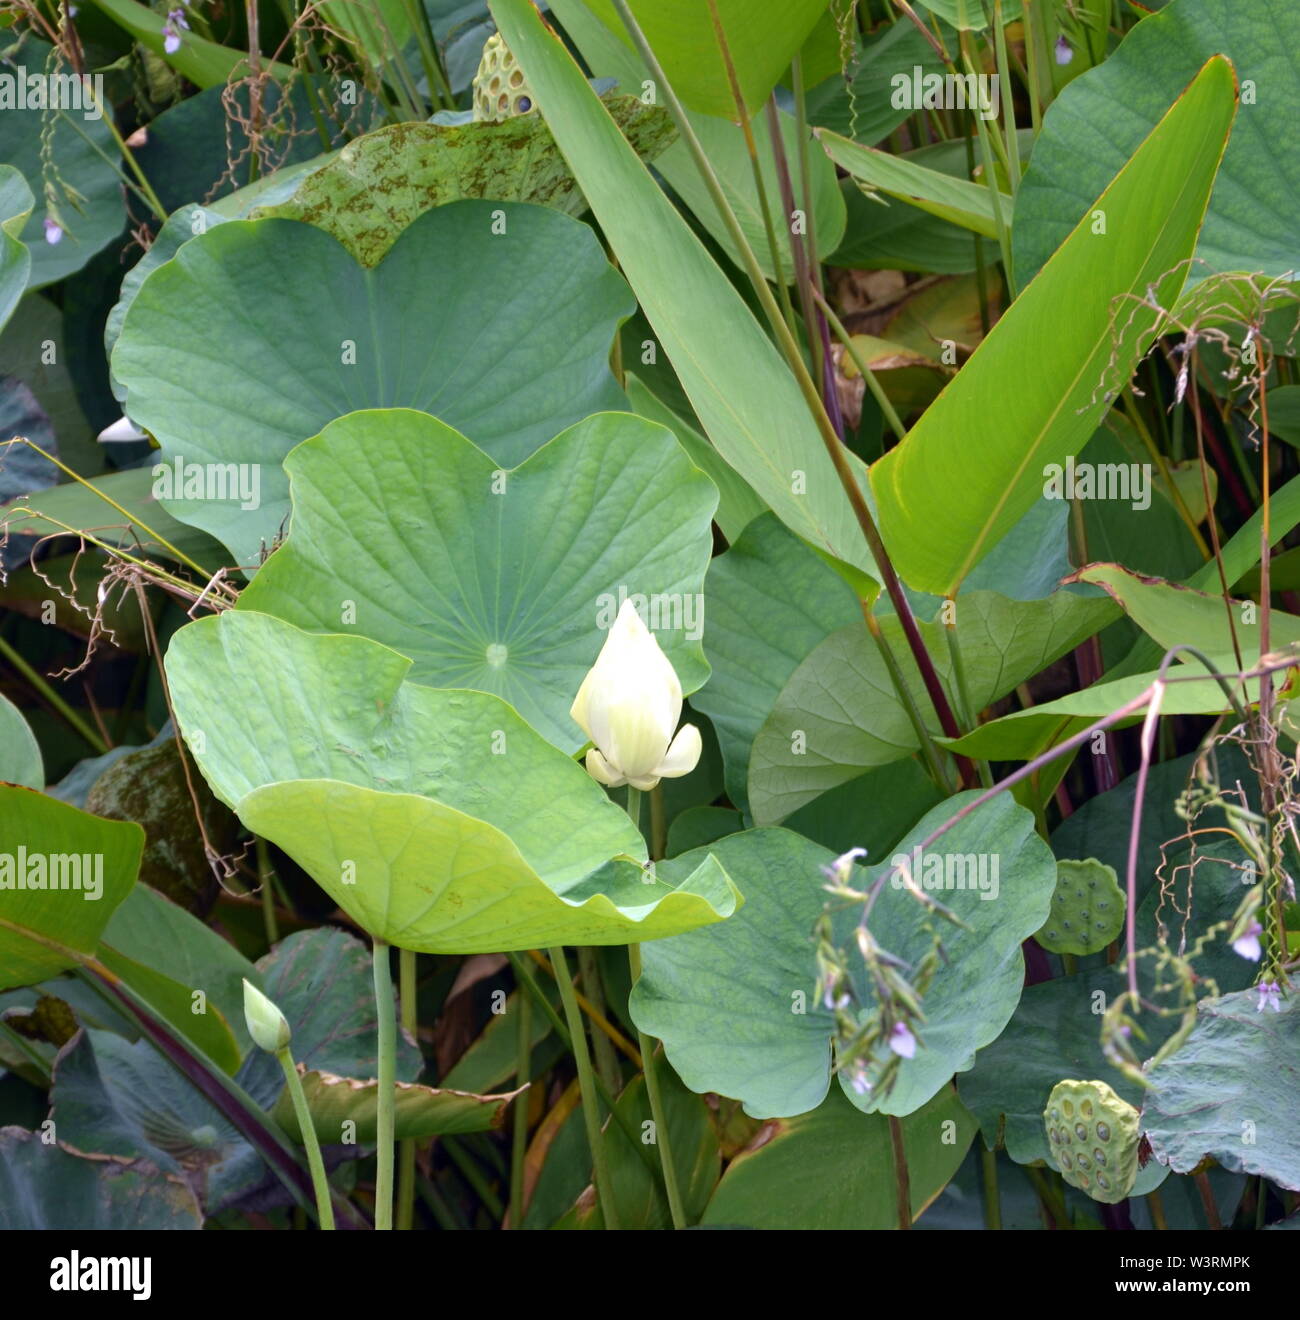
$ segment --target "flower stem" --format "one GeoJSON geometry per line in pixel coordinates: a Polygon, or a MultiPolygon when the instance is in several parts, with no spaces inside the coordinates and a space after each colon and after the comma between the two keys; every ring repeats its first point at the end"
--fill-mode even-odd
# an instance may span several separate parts
{"type": "Polygon", "coordinates": [[[556,945],[548,951],[554,969],[570,1037],[570,1043],[577,1067],[583,1114],[593,1165],[594,1179],[605,1228],[618,1229],[617,1214],[613,1199],[602,1135],[595,1077],[580,1009],[576,997],[563,947],[556,945]]]}
{"type": "MultiPolygon", "coordinates": [[[[514,1101],[510,1198],[510,1226],[513,1231],[522,1229],[526,1210],[524,1191],[525,1160],[527,1152],[529,1093],[525,1093],[514,1101]]],[[[517,1013],[517,1058],[515,1088],[522,1088],[531,1081],[531,999],[524,987],[516,990],[514,1007],[517,1013]]]]}
{"type": "MultiPolygon", "coordinates": [[[[408,1230],[413,1229],[415,1192],[416,1144],[415,1139],[404,1139],[399,1145],[397,1192],[397,1229],[408,1230]]],[[[414,1037],[418,1027],[417,982],[417,954],[413,950],[402,948],[399,952],[399,1000],[402,1026],[414,1037]]]]}
{"type": "MultiPolygon", "coordinates": [[[[642,1058],[646,1089],[655,1130],[655,1144],[659,1154],[665,1189],[674,1230],[688,1227],[674,1162],[666,1113],[664,1108],[655,1059],[655,1042],[644,1033],[638,1030],[638,1042],[642,1058]]],[[[630,943],[628,950],[630,972],[634,987],[641,975],[641,961],[639,945],[630,943]]]]}
{"type": "Polygon", "coordinates": [[[373,979],[377,1018],[377,1054],[378,1103],[376,1141],[375,1230],[391,1230],[393,1224],[394,1139],[395,1123],[394,1108],[396,1049],[396,1018],[388,942],[376,936],[373,940],[373,979]]]}
{"type": "Polygon", "coordinates": [[[300,1079],[290,1050],[287,1046],[275,1053],[281,1065],[300,1131],[307,1159],[316,1202],[319,1225],[322,1230],[334,1230],[335,1224],[330,1191],[321,1153],[319,1141],[312,1117],[308,1108],[300,1079]]]}

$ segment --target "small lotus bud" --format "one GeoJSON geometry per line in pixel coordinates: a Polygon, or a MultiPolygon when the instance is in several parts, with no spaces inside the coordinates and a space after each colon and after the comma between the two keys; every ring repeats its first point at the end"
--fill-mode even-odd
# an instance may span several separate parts
{"type": "Polygon", "coordinates": [[[271,1000],[244,978],[244,1004],[245,1018],[249,1033],[256,1045],[267,1052],[275,1053],[289,1045],[291,1037],[290,1027],[282,1012],[271,1000]]]}

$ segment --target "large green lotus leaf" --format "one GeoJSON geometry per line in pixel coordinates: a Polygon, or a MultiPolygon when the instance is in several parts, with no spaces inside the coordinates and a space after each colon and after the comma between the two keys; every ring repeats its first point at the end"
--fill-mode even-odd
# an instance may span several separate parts
{"type": "Polygon", "coordinates": [[[1257,989],[1200,1002],[1197,1022],[1185,1044],[1148,1074],[1152,1088],[1143,1106],[1142,1125],[1157,1158],[1179,1174],[1192,1171],[1208,1154],[1227,1169],[1259,1175],[1286,1189],[1300,1190],[1300,1137],[1294,1121],[1297,1076],[1300,1071],[1300,1010],[1294,990],[1288,990],[1279,1012],[1261,1008],[1257,989]]]}
{"type": "MultiPolygon", "coordinates": [[[[749,771],[749,803],[757,823],[776,823],[823,792],[870,769],[909,756],[919,747],[912,725],[896,693],[881,653],[861,619],[829,635],[794,669],[753,741],[749,771]]],[[[989,591],[969,591],[958,597],[955,618],[966,694],[972,717],[1114,619],[1114,603],[1061,591],[1038,601],[1014,601],[989,591]]],[[[896,615],[882,617],[879,624],[908,682],[917,710],[933,719],[932,707],[896,615]]],[[[939,676],[960,710],[962,706],[943,619],[918,624],[939,676]]]]}
{"type": "Polygon", "coordinates": [[[0,694],[0,781],[38,790],[44,789],[44,771],[42,754],[28,723],[17,707],[6,697],[0,694]]]}
{"type": "Polygon", "coordinates": [[[411,658],[414,682],[492,692],[507,700],[538,732],[570,754],[588,740],[568,712],[624,596],[646,596],[645,616],[689,694],[709,673],[699,642],[704,623],[702,585],[712,546],[710,522],[718,495],[665,428],[627,414],[599,414],[569,429],[510,472],[449,427],[426,414],[394,409],[354,413],[331,424],[287,459],[294,509],[290,535],[241,597],[240,608],[276,615],[306,629],[367,635],[411,658]]]}
{"type": "Polygon", "coordinates": [[[555,211],[517,204],[462,201],[422,214],[405,230],[379,265],[367,271],[334,238],[317,227],[286,220],[228,221],[183,244],[175,256],[147,277],[126,314],[111,363],[131,418],[159,439],[164,462],[250,464],[260,476],[255,508],[243,509],[240,499],[171,499],[174,515],[219,537],[243,563],[256,564],[261,548],[272,544],[288,511],[288,483],[280,465],[288,450],[342,414],[370,407],[409,406],[434,413],[463,431],[501,465],[517,464],[564,427],[623,400],[606,362],[616,325],[632,311],[630,294],[589,228],[555,211]]]}
{"type": "Polygon", "coordinates": [[[744,1101],[746,1112],[758,1117],[804,1113],[819,1106],[829,1090],[833,1017],[816,998],[812,932],[826,899],[821,868],[832,860],[831,852],[784,829],[761,829],[728,836],[702,849],[657,865],[660,877],[687,876],[709,854],[744,879],[746,901],[741,911],[720,925],[649,945],[642,950],[643,971],[629,998],[629,1010],[639,1029],[662,1040],[668,1060],[687,1085],[698,1093],[713,1091],[744,1101]]]}
{"type": "Polygon", "coordinates": [[[535,733],[505,701],[487,693],[435,689],[405,681],[411,662],[383,646],[362,638],[312,635],[265,614],[231,612],[186,626],[172,641],[166,665],[178,720],[209,783],[251,829],[283,847],[365,929],[394,943],[428,952],[484,952],[560,943],[614,943],[661,938],[730,915],[739,896],[719,866],[710,860],[679,886],[655,880],[636,859],[645,857],[640,833],[582,768],[535,733]]]}
{"type": "Polygon", "coordinates": [[[692,697],[692,705],[711,718],[723,753],[728,797],[741,808],[747,806],[749,766],[752,742],[785,684],[805,656],[829,634],[861,617],[860,603],[848,585],[770,513],[757,517],[725,554],[711,561],[707,579],[708,624],[704,647],[712,672],[708,683],[692,697]]]}
{"type": "MultiPolygon", "coordinates": [[[[725,837],[708,848],[725,869],[744,878],[746,906],[726,923],[645,948],[643,976],[631,994],[630,1011],[640,1029],[663,1040],[667,1056],[687,1084],[697,1091],[715,1091],[742,1100],[748,1112],[759,1118],[803,1113],[821,1103],[830,1084],[832,1016],[814,997],[816,974],[811,933],[826,900],[822,868],[832,860],[832,853],[785,830],[761,829],[725,837]]],[[[1003,795],[950,829],[935,849],[943,854],[988,854],[989,875],[996,858],[996,898],[986,900],[976,887],[936,894],[969,925],[967,931],[945,923],[940,931],[949,958],[927,991],[916,1056],[902,1062],[895,1087],[887,1097],[852,1097],[859,1108],[903,1115],[920,1107],[1004,1027],[1015,1008],[1024,974],[1019,944],[1045,921],[1055,880],[1055,861],[1034,831],[1032,815],[1003,795]]],[[[911,962],[931,946],[922,908],[905,891],[887,886],[875,906],[870,930],[885,949],[911,962]]],[[[970,799],[966,794],[939,805],[912,828],[898,850],[905,853],[970,799]]],[[[854,911],[837,920],[837,939],[852,950],[854,911]]],[[[659,866],[662,873],[698,865],[699,855],[691,853],[659,866]]],[[[867,1004],[873,992],[858,978],[857,991],[867,1004]]],[[[861,876],[863,889],[888,862],[861,876]]]]}
{"type": "Polygon", "coordinates": [[[237,1129],[147,1039],[131,1043],[110,1031],[81,1030],[60,1050],[54,1064],[50,1114],[64,1147],[88,1156],[147,1159],[168,1173],[190,1175],[205,1203],[206,1171],[250,1149],[237,1129]]]}
{"type": "Polygon", "coordinates": [[[1286,145],[1294,136],[1295,107],[1300,98],[1300,68],[1293,57],[1300,44],[1300,10],[1289,0],[1179,0],[1140,22],[1104,63],[1073,80],[1057,97],[1046,117],[1017,199],[1013,242],[1018,283],[1023,287],[1044,263],[1209,57],[1219,53],[1231,58],[1241,90],[1241,103],[1187,277],[1189,285],[1217,272],[1247,270],[1275,277],[1300,269],[1300,247],[1294,217],[1300,207],[1300,163],[1286,145]]]}
{"type": "Polygon", "coordinates": [[[201,1222],[200,1210],[188,1185],[179,1177],[168,1175],[144,1161],[121,1162],[79,1158],[56,1145],[46,1145],[42,1134],[10,1126],[0,1128],[0,1229],[84,1230],[163,1229],[198,1229],[201,1222]]]}
{"type": "Polygon", "coordinates": [[[766,506],[740,474],[724,462],[706,439],[632,372],[625,372],[624,383],[631,409],[638,415],[668,427],[673,432],[693,463],[706,474],[719,490],[719,505],[713,517],[727,542],[735,542],[748,524],[766,510],[766,506]]]}
{"type": "MultiPolygon", "coordinates": [[[[255,217],[274,216],[314,223],[339,239],[363,266],[372,267],[382,259],[396,238],[417,216],[434,207],[465,198],[534,203],[577,215],[586,204],[542,117],[528,113],[497,122],[472,122],[461,125],[410,123],[391,125],[351,141],[329,164],[307,178],[289,201],[258,210],[255,217]]],[[[666,111],[629,95],[605,100],[607,108],[644,159],[654,159],[676,133],[666,111]]]]}
{"type": "Polygon", "coordinates": [[[31,263],[31,253],[20,236],[35,203],[32,192],[21,172],[13,165],[0,165],[0,329],[4,326],[26,289],[31,263]]]}
{"type": "MultiPolygon", "coordinates": [[[[898,1227],[896,1165],[889,1120],[881,1115],[863,1115],[833,1091],[816,1110],[800,1116],[772,1121],[729,1166],[711,1200],[703,1220],[705,1225],[762,1229],[886,1230],[898,1227]]],[[[911,1218],[918,1218],[956,1174],[977,1128],[950,1087],[921,1109],[902,1120],[903,1144],[908,1173],[911,1218]]]]}
{"type": "Polygon", "coordinates": [[[135,823],[104,820],[28,788],[0,783],[0,989],[32,984],[72,967],[94,951],[107,922],[136,881],[145,832],[135,823]],[[46,888],[30,887],[38,878],[46,888]]]}
{"type": "Polygon", "coordinates": [[[953,594],[984,555],[1042,496],[1044,467],[1080,451],[1149,343],[1161,314],[1146,299],[1167,307],[1176,300],[1235,111],[1232,69],[1225,59],[1215,57],[1171,107],[1097,199],[1095,209],[1107,217],[1104,234],[1095,219],[1083,218],[902,442],[871,466],[881,531],[901,576],[909,585],[939,594],[953,594]],[[1026,376],[1023,363],[1032,356],[1036,370],[1026,376]]]}
{"type": "MultiPolygon", "coordinates": [[[[85,109],[20,108],[12,103],[0,110],[0,160],[24,175],[34,201],[18,234],[6,223],[6,234],[23,240],[31,256],[26,287],[35,290],[77,272],[121,232],[127,219],[124,192],[115,164],[119,152],[107,125],[89,97],[82,100],[81,89],[66,59],[51,63],[51,45],[29,38],[3,68],[7,79],[41,79],[44,86],[84,105],[85,109]],[[45,219],[56,219],[65,229],[55,245],[45,241],[45,219]],[[47,74],[59,82],[43,83],[47,74]],[[52,195],[56,214],[48,206],[52,195]]],[[[5,210],[2,218],[7,221],[18,212],[5,210]]]]}
{"type": "MultiPolygon", "coordinates": [[[[841,1073],[841,1083],[855,1104],[867,1112],[908,1114],[933,1097],[954,1073],[969,1066],[976,1050],[997,1039],[1014,1013],[1023,988],[1024,966],[1020,945],[1046,921],[1056,881],[1055,858],[1035,830],[1033,815],[1004,793],[979,808],[918,855],[913,850],[931,833],[979,795],[959,794],[933,808],[911,829],[894,854],[909,854],[914,881],[966,923],[963,929],[927,916],[894,876],[873,909],[870,930],[883,948],[913,966],[932,947],[932,928],[942,940],[945,959],[922,999],[924,1016],[916,1033],[919,1042],[914,1058],[902,1060],[893,1090],[881,1097],[852,1093],[841,1073]],[[930,865],[940,861],[945,886],[968,878],[967,888],[931,888],[930,865]]],[[[836,916],[834,929],[839,946],[851,948],[859,912],[849,909],[836,916]]],[[[860,964],[850,962],[859,1002],[870,1003],[873,991],[860,964]]],[[[855,887],[867,889],[892,861],[884,858],[855,887]]]]}
{"type": "MultiPolygon", "coordinates": [[[[1112,1067],[1101,1048],[1101,1014],[1126,987],[1125,977],[1098,957],[1075,974],[1028,987],[1003,1035],[977,1055],[974,1068],[958,1080],[964,1102],[975,1112],[990,1143],[1002,1133],[1009,1156],[1021,1164],[1050,1158],[1042,1114],[1053,1085],[1066,1078],[1103,1080],[1129,1102],[1142,1106],[1142,1089],[1112,1067]]],[[[1195,948],[1212,925],[1224,926],[1196,957],[1193,968],[1201,981],[1198,993],[1227,994],[1220,1004],[1239,997],[1225,992],[1242,990],[1254,979],[1256,965],[1234,953],[1226,934],[1243,893],[1240,871],[1226,864],[1243,860],[1236,841],[1214,842],[1218,811],[1206,811],[1196,823],[1206,832],[1194,864],[1186,846],[1161,850],[1160,844],[1185,833],[1189,825],[1176,816],[1172,805],[1191,758],[1154,767],[1148,787],[1138,865],[1140,904],[1136,919],[1136,947],[1153,948],[1162,922],[1170,946],[1195,948]]],[[[1081,830],[1071,828],[1074,816],[1058,830],[1053,842],[1059,852],[1072,838],[1085,837],[1120,868],[1124,866],[1134,784],[1133,778],[1087,804],[1075,815],[1087,817],[1081,830]]],[[[1179,1024],[1172,1010],[1167,1016],[1144,1012],[1140,1022],[1147,1039],[1139,1045],[1143,1056],[1153,1056],[1179,1024]]],[[[1139,987],[1147,1001],[1170,1011],[1177,1007],[1171,991],[1155,989],[1153,960],[1141,959],[1139,987]]],[[[1222,748],[1224,782],[1233,782],[1239,755],[1222,748]]]]}

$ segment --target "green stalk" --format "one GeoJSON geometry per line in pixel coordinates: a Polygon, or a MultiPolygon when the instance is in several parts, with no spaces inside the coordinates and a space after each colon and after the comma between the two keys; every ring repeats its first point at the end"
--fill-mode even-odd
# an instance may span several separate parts
{"type": "Polygon", "coordinates": [[[610,1230],[619,1228],[602,1136],[595,1077],[580,1009],[574,991],[563,946],[553,946],[549,951],[567,1022],[571,1047],[577,1067],[583,1114],[593,1166],[594,1179],[605,1227],[610,1230]]]}
{"type": "MultiPolygon", "coordinates": [[[[527,1149],[529,1096],[526,1092],[514,1100],[512,1143],[510,1201],[510,1226],[512,1230],[522,1230],[525,1213],[524,1186],[525,1162],[527,1149]]],[[[515,1084],[517,1088],[525,1087],[531,1082],[531,1015],[532,1003],[529,994],[522,988],[516,991],[517,1031],[517,1058],[515,1084]]]]}
{"type": "Polygon", "coordinates": [[[993,0],[996,58],[999,79],[1005,91],[1001,97],[1004,109],[1006,141],[1009,169],[1009,184],[1012,197],[1016,196],[1020,184],[1021,170],[1013,91],[1006,39],[1002,16],[1002,0],[993,0]]]}
{"type": "Polygon", "coordinates": [[[302,1083],[288,1046],[276,1052],[276,1057],[280,1063],[299,1127],[308,1162],[316,1203],[319,1226],[323,1230],[334,1230],[335,1224],[330,1191],[321,1153],[318,1135],[304,1095],[302,1083]]]}
{"type": "MultiPolygon", "coordinates": [[[[606,1016],[606,1008],[594,949],[588,946],[582,946],[577,949],[580,976],[585,997],[589,1003],[602,1017],[606,1016]]],[[[591,1033],[597,1073],[613,1092],[621,1087],[621,1076],[614,1047],[608,1036],[601,1029],[591,1033]]]]}
{"type": "MultiPolygon", "coordinates": [[[[517,953],[506,953],[519,983],[526,990],[534,1005],[540,1009],[557,1036],[566,1047],[572,1049],[568,1028],[545,996],[526,961],[517,953]]],[[[599,1075],[595,1074],[594,1079],[598,1095],[652,1177],[659,1176],[658,1163],[642,1143],[639,1134],[625,1113],[615,1106],[614,1097],[599,1075]]]]}
{"type": "Polygon", "coordinates": [[[40,694],[55,711],[101,756],[110,749],[100,735],[90,727],[4,637],[0,635],[0,653],[40,694]]]}
{"type": "Polygon", "coordinates": [[[396,1062],[396,1019],[388,942],[377,936],[373,936],[373,981],[377,1017],[378,1093],[375,1201],[375,1230],[391,1230],[393,1226],[393,1199],[396,1062]]]}
{"type": "Polygon", "coordinates": [[[261,903],[264,928],[268,949],[273,948],[279,941],[278,923],[275,912],[274,890],[271,877],[272,872],[267,844],[264,838],[258,835],[255,839],[255,851],[258,873],[261,886],[261,903]]]}
{"type": "MultiPolygon", "coordinates": [[[[416,1140],[403,1139],[399,1148],[397,1208],[397,1229],[412,1230],[414,1221],[416,1154],[416,1140]]],[[[399,1000],[402,1025],[414,1039],[418,1030],[417,975],[417,956],[415,951],[403,948],[399,952],[399,1000]]]]}
{"type": "MultiPolygon", "coordinates": [[[[655,1042],[638,1028],[638,1044],[655,1133],[655,1143],[659,1158],[665,1192],[674,1230],[687,1228],[686,1214],[679,1187],[667,1120],[654,1058],[655,1042]]],[[[642,970],[639,944],[628,944],[629,969],[633,988],[640,979],[642,970]]],[[[634,826],[640,829],[641,792],[629,785],[627,810],[634,826]]],[[[652,791],[652,821],[656,814],[663,821],[662,790],[657,784],[652,791]]],[[[651,856],[657,861],[660,853],[652,839],[651,856]]]]}
{"type": "MultiPolygon", "coordinates": [[[[679,1185],[655,1058],[655,1041],[638,1029],[638,1043],[643,1062],[643,1071],[655,1133],[655,1144],[658,1151],[664,1186],[673,1227],[676,1231],[689,1226],[679,1185]]],[[[629,965],[633,986],[639,981],[642,971],[639,944],[628,944],[629,965]]]]}

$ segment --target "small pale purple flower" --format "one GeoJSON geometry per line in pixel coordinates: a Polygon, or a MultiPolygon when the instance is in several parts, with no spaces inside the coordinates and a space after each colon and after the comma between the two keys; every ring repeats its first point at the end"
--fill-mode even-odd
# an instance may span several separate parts
{"type": "Polygon", "coordinates": [[[169,11],[163,27],[165,53],[172,54],[179,50],[182,43],[180,30],[190,30],[184,11],[180,8],[176,8],[169,11]]]}
{"type": "Polygon", "coordinates": [[[1257,988],[1258,995],[1257,1012],[1262,1012],[1267,1008],[1271,1008],[1275,1012],[1281,1012],[1281,997],[1280,986],[1275,982],[1263,982],[1257,988]]]}
{"type": "Polygon", "coordinates": [[[868,1077],[867,1069],[864,1064],[856,1064],[849,1071],[849,1083],[854,1092],[859,1095],[865,1095],[873,1089],[868,1077]]]}
{"type": "Polygon", "coordinates": [[[896,1054],[905,1059],[912,1059],[915,1055],[917,1044],[915,1036],[904,1023],[898,1022],[892,1030],[889,1041],[889,1047],[896,1054]]]}
{"type": "Polygon", "coordinates": [[[57,220],[47,216],[44,220],[43,224],[44,240],[51,246],[56,245],[61,241],[64,235],[64,230],[57,220]]]}
{"type": "Polygon", "coordinates": [[[1061,34],[1056,41],[1054,51],[1056,61],[1058,65],[1066,65],[1072,62],[1074,55],[1073,49],[1065,36],[1061,34]]]}
{"type": "Polygon", "coordinates": [[[1259,937],[1263,930],[1262,926],[1257,922],[1253,922],[1241,937],[1234,941],[1232,947],[1239,956],[1254,962],[1258,962],[1262,955],[1262,949],[1259,937]]]}

